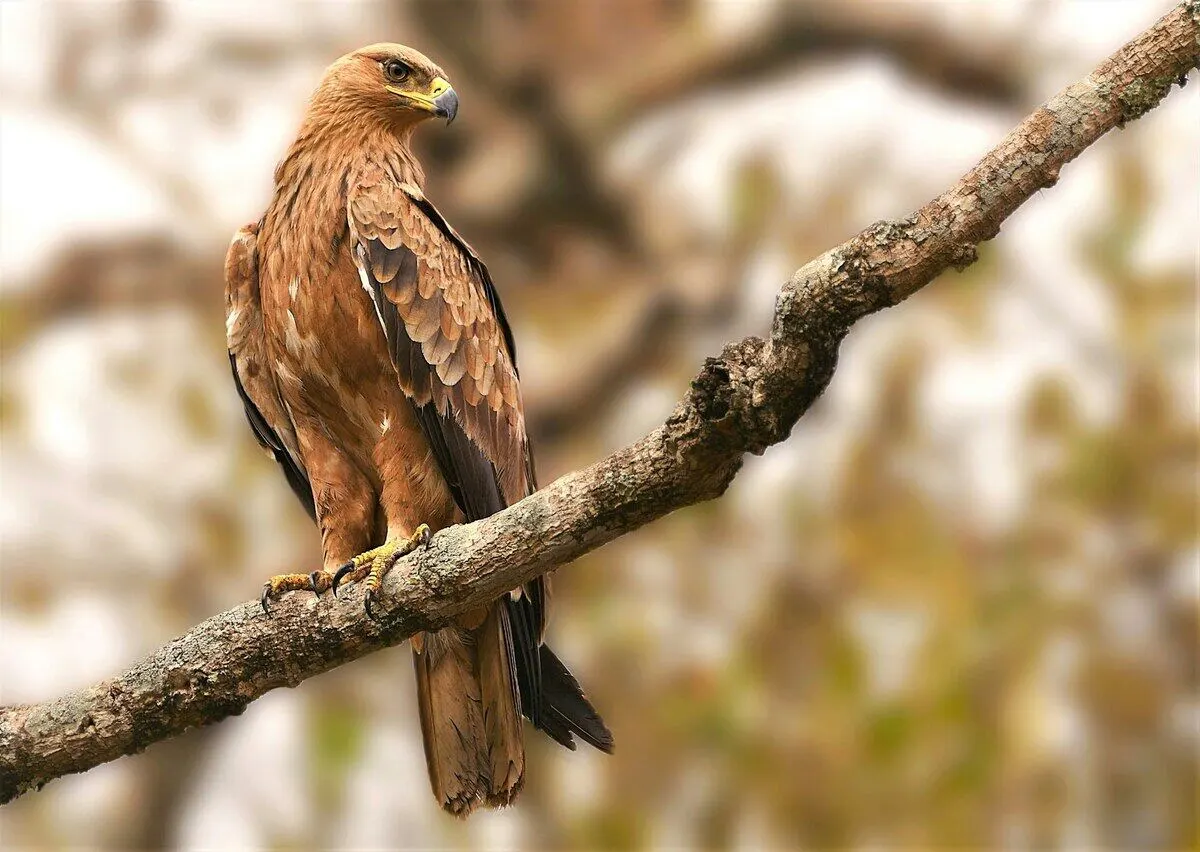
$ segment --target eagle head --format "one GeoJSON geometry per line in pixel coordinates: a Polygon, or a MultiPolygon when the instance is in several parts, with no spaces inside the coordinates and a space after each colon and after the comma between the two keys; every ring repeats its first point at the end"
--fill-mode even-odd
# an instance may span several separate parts
{"type": "Polygon", "coordinates": [[[339,107],[350,104],[373,111],[395,123],[414,124],[428,118],[445,118],[449,124],[455,118],[458,108],[458,97],[441,68],[420,52],[405,45],[382,43],[368,46],[343,56],[330,66],[314,97],[313,108],[325,106],[336,112],[339,107]]]}

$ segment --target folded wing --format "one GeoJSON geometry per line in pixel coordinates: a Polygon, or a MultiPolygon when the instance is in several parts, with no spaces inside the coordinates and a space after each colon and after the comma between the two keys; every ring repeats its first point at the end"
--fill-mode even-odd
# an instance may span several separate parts
{"type": "Polygon", "coordinates": [[[234,380],[248,420],[259,443],[279,463],[290,486],[310,516],[315,520],[315,508],[311,486],[299,454],[297,438],[290,418],[278,393],[266,346],[261,309],[256,241],[257,225],[247,225],[237,232],[228,251],[225,265],[227,346],[234,380]]]}
{"type": "MultiPolygon", "coordinates": [[[[537,487],[526,429],[512,334],[486,267],[416,186],[394,184],[382,171],[374,180],[362,179],[349,202],[349,220],[361,282],[375,304],[402,390],[415,402],[418,418],[459,507],[469,521],[486,517],[525,497],[537,487]]],[[[542,639],[546,622],[547,582],[542,577],[512,594],[507,602],[520,706],[533,723],[564,744],[573,747],[572,729],[590,742],[611,744],[611,736],[593,709],[589,715],[578,713],[580,701],[590,709],[573,678],[567,684],[553,665],[554,690],[543,682],[542,639]]]]}

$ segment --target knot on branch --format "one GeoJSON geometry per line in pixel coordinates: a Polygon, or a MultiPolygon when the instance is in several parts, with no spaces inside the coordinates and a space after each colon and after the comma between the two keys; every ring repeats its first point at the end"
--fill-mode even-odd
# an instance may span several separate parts
{"type": "MultiPolygon", "coordinates": [[[[808,347],[803,342],[781,354],[775,345],[754,336],[735,343],[727,344],[720,357],[707,359],[699,375],[692,382],[689,401],[699,420],[706,442],[726,455],[739,456],[747,452],[761,454],[768,447],[785,439],[802,411],[812,399],[806,400],[803,378],[807,371],[796,372],[780,370],[782,364],[794,364],[798,359],[808,364],[814,359],[793,357],[799,349],[807,353],[808,347]],[[782,378],[783,382],[771,383],[771,377],[782,378]]],[[[836,358],[836,344],[832,354],[836,358]]]]}
{"type": "Polygon", "coordinates": [[[777,441],[758,403],[755,388],[767,344],[759,338],[751,337],[725,346],[720,357],[706,359],[699,374],[694,378],[684,399],[664,425],[661,435],[666,455],[680,462],[681,481],[700,499],[710,499],[723,493],[739,469],[745,451],[760,452],[768,445],[777,441]]]}
{"type": "Polygon", "coordinates": [[[738,454],[745,451],[748,432],[752,431],[755,416],[753,395],[754,379],[765,344],[760,338],[751,337],[725,346],[720,357],[706,359],[700,372],[692,382],[685,406],[695,413],[696,421],[695,425],[706,443],[719,452],[738,454]]]}

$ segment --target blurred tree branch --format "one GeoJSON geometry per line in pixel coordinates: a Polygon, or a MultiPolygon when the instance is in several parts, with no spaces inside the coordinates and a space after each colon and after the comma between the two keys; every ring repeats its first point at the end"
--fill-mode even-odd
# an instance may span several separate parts
{"type": "Polygon", "coordinates": [[[0,803],[60,776],[86,770],[185,731],[241,713],[249,703],[273,688],[288,686],[449,621],[457,613],[483,605],[512,588],[677,509],[720,496],[738,472],[745,452],[759,453],[782,440],[832,379],[840,341],[857,320],[907,298],[949,267],[961,269],[975,261],[977,243],[993,238],[1006,218],[1036,192],[1056,183],[1060,169],[1108,131],[1143,115],[1200,63],[1200,0],[1187,0],[1113,55],[1085,79],[1066,88],[1029,116],[954,186],[905,219],[879,222],[798,270],[779,292],[770,337],[745,339],[727,346],[719,357],[708,359],[668,421],[645,437],[584,470],[567,475],[490,519],[441,531],[428,548],[409,557],[386,579],[379,623],[365,618],[358,589],[349,590],[342,601],[293,594],[266,617],[254,602],[243,604],[205,621],[114,678],[52,701],[0,709],[0,803]]]}
{"type": "Polygon", "coordinates": [[[609,129],[624,127],[653,110],[716,85],[745,84],[798,61],[857,54],[886,56],[914,79],[948,95],[1016,108],[1026,100],[1025,85],[1002,46],[986,47],[948,34],[927,5],[910,3],[836,2],[820,0],[808,3],[781,3],[767,20],[736,38],[697,43],[692,38],[668,46],[637,66],[610,88],[597,111],[602,126],[609,129]]]}
{"type": "Polygon", "coordinates": [[[551,180],[544,174],[533,175],[526,183],[526,192],[518,193],[509,212],[498,220],[501,234],[507,244],[518,244],[542,237],[546,227],[562,221],[574,222],[607,241],[621,252],[635,252],[636,242],[627,211],[599,179],[598,152],[569,120],[555,100],[556,91],[541,79],[501,74],[489,60],[489,39],[482,26],[485,3],[414,0],[413,7],[416,19],[459,70],[488,95],[490,101],[524,119],[535,132],[540,150],[539,162],[557,171],[551,180]],[[531,223],[540,223],[542,227],[530,227],[531,223]]]}
{"type": "Polygon", "coordinates": [[[864,53],[884,55],[917,80],[950,95],[1011,107],[1022,105],[1025,88],[1004,47],[982,45],[951,36],[921,5],[830,2],[783,3],[761,24],[733,38],[710,35],[702,38],[685,27],[643,60],[605,68],[594,96],[574,98],[586,106],[578,114],[555,100],[561,88],[547,84],[544,68],[505,74],[492,59],[498,48],[485,26],[488,4],[479,0],[414,0],[411,11],[441,52],[451,57],[457,76],[464,77],[513,115],[521,116],[535,133],[542,170],[531,175],[524,192],[513,197],[510,211],[494,221],[507,245],[536,241],[541,226],[555,228],[565,221],[580,224],[621,251],[636,251],[640,245],[626,203],[602,184],[599,165],[608,142],[655,109],[719,85],[744,85],[802,61],[864,53]]]}

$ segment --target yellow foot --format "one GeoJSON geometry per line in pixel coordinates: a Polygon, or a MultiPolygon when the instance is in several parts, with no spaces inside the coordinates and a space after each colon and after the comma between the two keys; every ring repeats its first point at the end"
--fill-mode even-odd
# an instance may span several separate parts
{"type": "Polygon", "coordinates": [[[399,559],[415,550],[419,546],[428,545],[431,535],[429,527],[422,523],[410,537],[390,540],[379,547],[359,555],[342,565],[332,577],[331,586],[335,596],[341,581],[356,582],[365,579],[366,592],[364,598],[364,606],[368,617],[374,619],[372,604],[376,599],[383,578],[399,559]]]}
{"type": "Polygon", "coordinates": [[[269,601],[277,600],[287,591],[307,590],[312,591],[318,596],[333,586],[333,576],[327,571],[322,570],[306,574],[285,574],[273,576],[264,584],[260,600],[264,612],[269,613],[269,601]]]}

